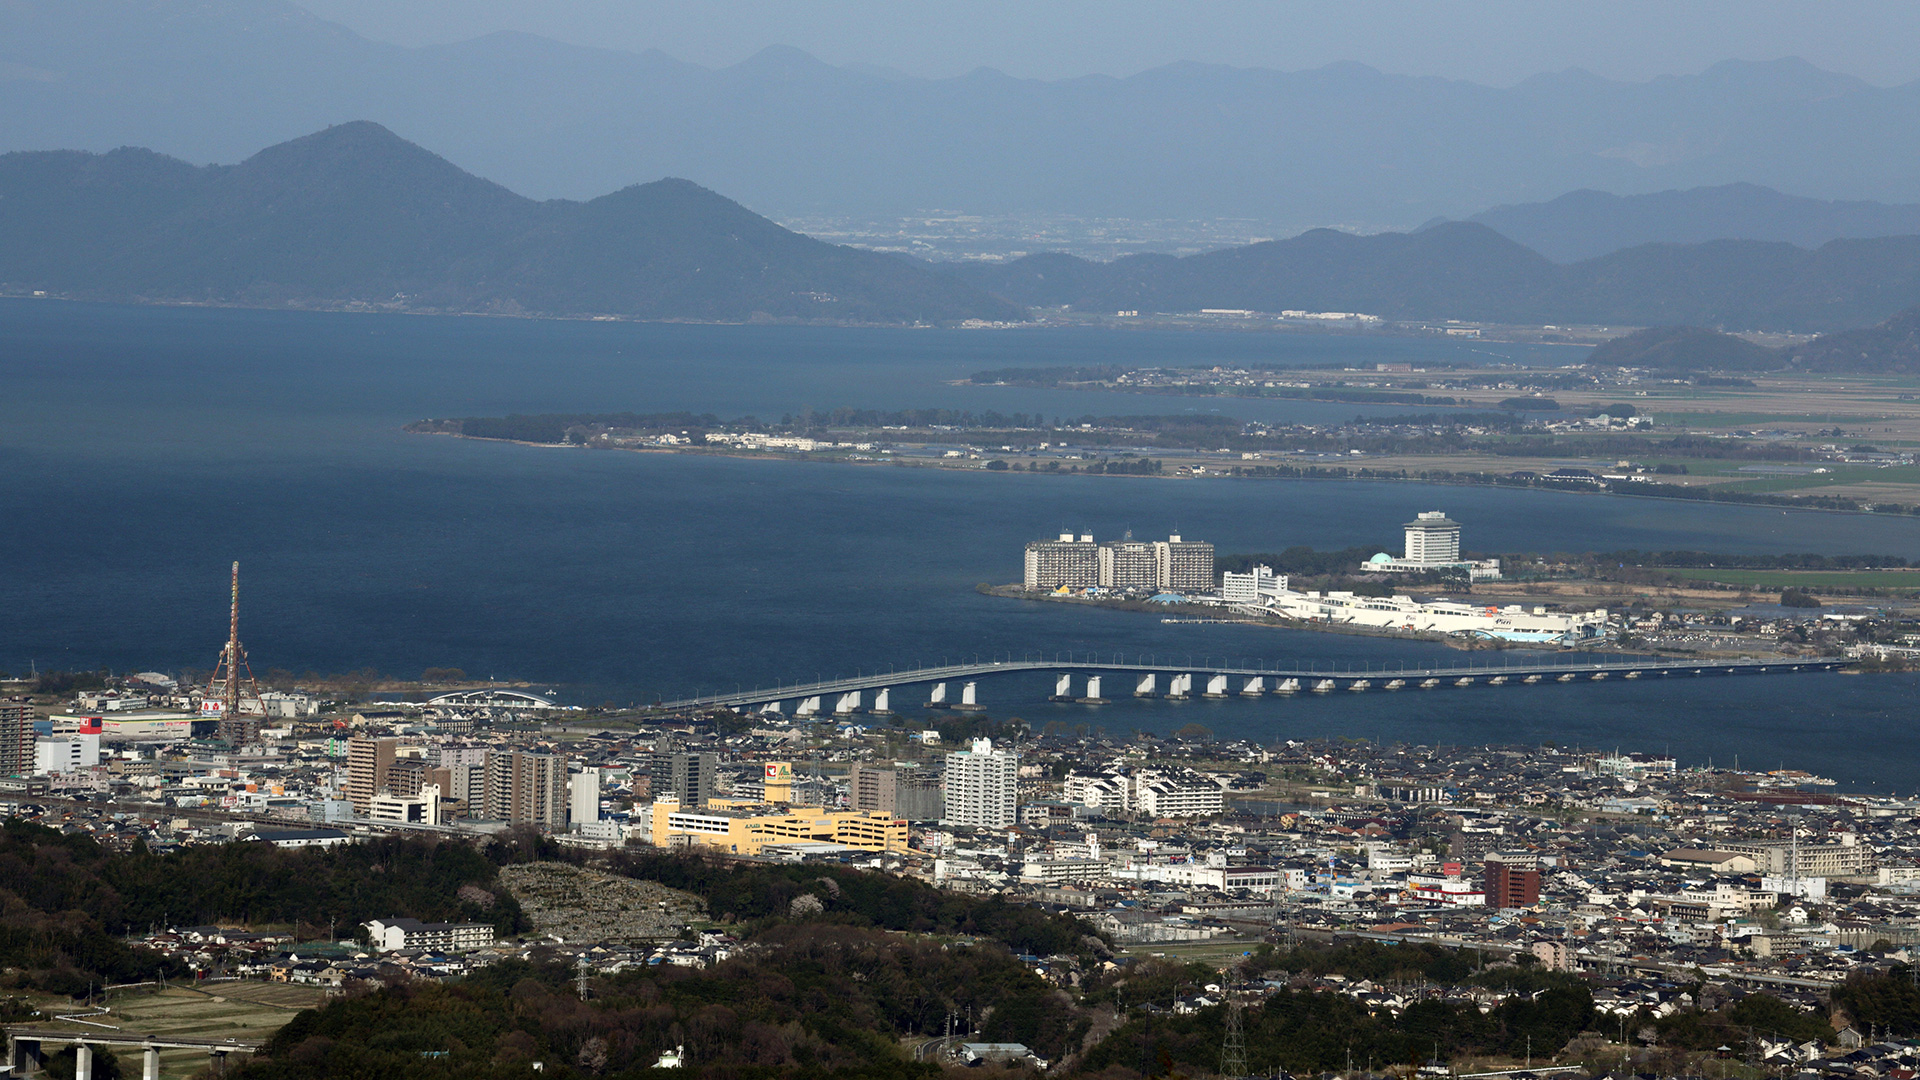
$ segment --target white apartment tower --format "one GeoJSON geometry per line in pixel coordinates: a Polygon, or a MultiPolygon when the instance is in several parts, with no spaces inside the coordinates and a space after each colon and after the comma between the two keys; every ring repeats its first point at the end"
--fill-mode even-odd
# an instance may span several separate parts
{"type": "Polygon", "coordinates": [[[1416,520],[1405,524],[1405,562],[1420,564],[1447,564],[1460,562],[1460,541],[1461,525],[1447,518],[1443,511],[1419,512],[1416,520]]]}
{"type": "Polygon", "coordinates": [[[1098,546],[1099,585],[1104,588],[1127,590],[1151,590],[1159,587],[1159,562],[1156,549],[1158,545],[1130,540],[1105,543],[1098,546]]]}
{"type": "Polygon", "coordinates": [[[1208,542],[1187,542],[1175,533],[1166,541],[1154,543],[1157,575],[1156,587],[1165,590],[1192,592],[1209,592],[1215,587],[1214,562],[1214,546],[1208,542]]]}
{"type": "Polygon", "coordinates": [[[1025,585],[1026,589],[1085,588],[1100,584],[1100,557],[1091,534],[1083,534],[1076,540],[1072,533],[1062,533],[1056,541],[1033,541],[1027,545],[1025,555],[1025,585]]]}
{"type": "Polygon", "coordinates": [[[989,829],[1007,828],[1017,822],[1018,756],[1010,751],[994,749],[990,739],[978,739],[966,750],[947,754],[944,784],[944,808],[943,825],[989,829]]]}

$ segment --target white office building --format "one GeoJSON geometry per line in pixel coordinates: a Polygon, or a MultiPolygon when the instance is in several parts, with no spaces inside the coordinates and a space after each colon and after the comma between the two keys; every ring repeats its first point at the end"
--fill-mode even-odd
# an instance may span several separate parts
{"type": "Polygon", "coordinates": [[[1257,604],[1265,597],[1271,597],[1288,590],[1289,575],[1276,575],[1270,566],[1258,565],[1245,574],[1226,572],[1222,574],[1221,596],[1227,603],[1240,603],[1257,604]]]}
{"type": "Polygon", "coordinates": [[[1018,756],[1013,752],[994,749],[990,739],[974,740],[969,750],[947,754],[944,782],[944,814],[941,824],[949,826],[995,829],[1012,826],[1017,820],[1018,756]]]}
{"type": "Polygon", "coordinates": [[[34,773],[50,775],[74,773],[93,768],[100,763],[100,734],[74,734],[60,737],[38,739],[34,745],[34,773]]]}

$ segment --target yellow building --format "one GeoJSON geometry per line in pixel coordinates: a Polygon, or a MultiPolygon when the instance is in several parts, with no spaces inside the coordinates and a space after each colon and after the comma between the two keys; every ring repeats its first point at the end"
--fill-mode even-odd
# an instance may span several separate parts
{"type": "Polygon", "coordinates": [[[655,802],[652,813],[652,839],[655,846],[697,845],[714,847],[731,854],[756,855],[765,845],[787,843],[830,843],[870,851],[906,851],[908,846],[908,822],[877,811],[830,811],[817,807],[775,808],[763,805],[734,804],[727,800],[711,800],[708,806],[683,808],[670,799],[655,802]]]}

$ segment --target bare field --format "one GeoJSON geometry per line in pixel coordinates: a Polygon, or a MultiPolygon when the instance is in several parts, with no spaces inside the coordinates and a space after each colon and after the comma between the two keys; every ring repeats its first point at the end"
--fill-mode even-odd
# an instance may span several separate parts
{"type": "MultiPolygon", "coordinates": [[[[222,982],[189,986],[137,987],[113,991],[108,1000],[110,1014],[97,1017],[95,1023],[114,1025],[124,1033],[204,1039],[233,1039],[249,1042],[265,1041],[294,1017],[299,1010],[324,1003],[326,991],[317,987],[251,982],[222,982]]],[[[207,1068],[208,1055],[194,1050],[167,1050],[160,1053],[161,1076],[170,1080],[182,1080],[207,1068]]],[[[133,1049],[117,1050],[123,1074],[139,1075],[141,1053],[133,1049]]],[[[44,1026],[68,1028],[75,1031],[108,1034],[104,1029],[84,1025],[52,1023],[44,1026]]]]}

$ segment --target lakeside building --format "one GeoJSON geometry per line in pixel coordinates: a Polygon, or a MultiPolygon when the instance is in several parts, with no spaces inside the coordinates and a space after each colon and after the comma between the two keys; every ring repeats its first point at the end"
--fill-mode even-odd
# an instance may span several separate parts
{"type": "Polygon", "coordinates": [[[1017,819],[1018,757],[1014,752],[994,749],[990,739],[973,740],[969,750],[947,754],[943,794],[942,824],[951,826],[998,829],[1014,825],[1017,819]]]}
{"type": "Polygon", "coordinates": [[[1466,569],[1471,580],[1498,580],[1502,577],[1499,560],[1462,560],[1460,543],[1461,525],[1447,517],[1444,511],[1419,512],[1416,519],[1404,524],[1404,554],[1399,559],[1385,552],[1377,553],[1358,568],[1364,573],[1412,573],[1451,569],[1466,569]]]}
{"type": "Polygon", "coordinates": [[[1407,631],[1465,635],[1513,641],[1568,645],[1605,638],[1609,611],[1602,609],[1583,612],[1551,612],[1541,606],[1478,606],[1445,599],[1418,601],[1409,596],[1367,597],[1344,591],[1303,593],[1279,590],[1253,604],[1234,604],[1235,609],[1249,614],[1274,615],[1292,619],[1407,631]]]}
{"type": "Polygon", "coordinates": [[[1270,566],[1257,565],[1244,575],[1228,571],[1221,575],[1220,597],[1227,603],[1259,603],[1262,597],[1276,595],[1287,590],[1290,579],[1288,575],[1276,575],[1270,566]]]}
{"type": "Polygon", "coordinates": [[[1212,543],[1186,540],[1174,533],[1166,541],[1134,541],[1130,535],[1122,540],[1096,544],[1091,534],[1061,533],[1056,540],[1031,541],[1025,548],[1024,582],[1026,589],[1041,590],[1100,588],[1128,592],[1174,591],[1210,592],[1215,588],[1214,549],[1212,543]]]}

